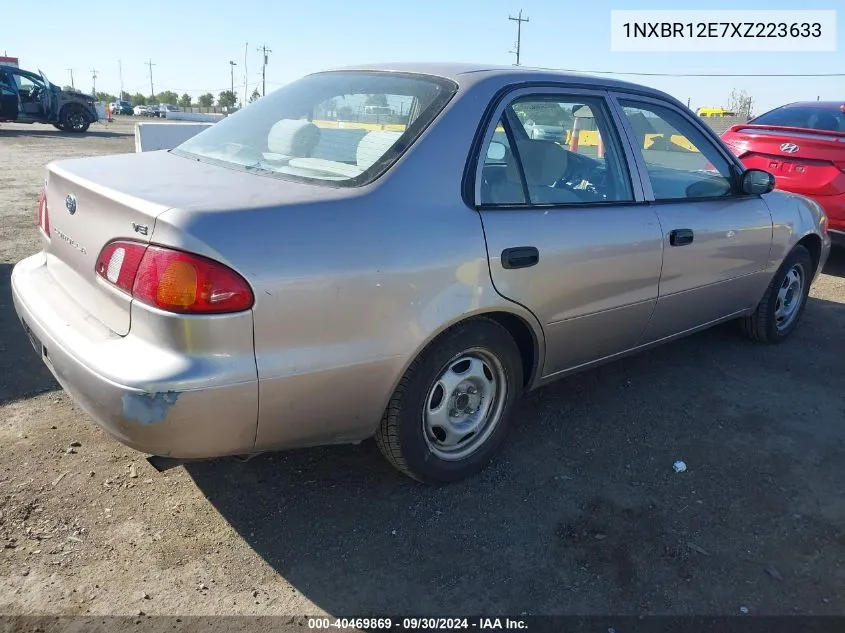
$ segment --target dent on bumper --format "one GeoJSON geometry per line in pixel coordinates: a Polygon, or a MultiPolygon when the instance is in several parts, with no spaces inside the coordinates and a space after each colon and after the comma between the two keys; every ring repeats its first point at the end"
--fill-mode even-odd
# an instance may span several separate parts
{"type": "MultiPolygon", "coordinates": [[[[132,347],[131,335],[119,337],[101,327],[92,326],[90,316],[86,325],[74,321],[80,310],[65,293],[44,270],[36,255],[19,263],[12,272],[12,292],[15,311],[34,337],[43,360],[64,390],[108,433],[121,442],[144,453],[181,458],[204,458],[251,452],[254,446],[258,419],[258,380],[219,385],[219,376],[208,376],[209,387],[185,389],[179,379],[163,374],[142,389],[115,380],[113,367],[106,370],[91,363],[99,356],[85,351],[100,345],[109,345],[118,355],[124,345],[128,351],[132,347]]],[[[171,366],[166,361],[173,353],[161,349],[161,367],[171,366]]],[[[124,367],[131,368],[131,357],[124,356],[124,367]]],[[[148,353],[144,362],[156,362],[148,353]]],[[[191,381],[194,385],[200,377],[193,375],[191,381]]]]}

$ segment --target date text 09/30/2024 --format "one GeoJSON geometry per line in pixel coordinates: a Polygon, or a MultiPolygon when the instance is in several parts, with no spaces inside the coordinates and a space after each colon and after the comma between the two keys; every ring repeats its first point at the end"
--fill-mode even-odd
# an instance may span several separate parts
{"type": "Polygon", "coordinates": [[[517,618],[426,618],[413,617],[400,619],[386,618],[309,618],[307,628],[314,630],[338,630],[353,629],[376,630],[471,630],[527,630],[527,625],[524,620],[517,618]]]}

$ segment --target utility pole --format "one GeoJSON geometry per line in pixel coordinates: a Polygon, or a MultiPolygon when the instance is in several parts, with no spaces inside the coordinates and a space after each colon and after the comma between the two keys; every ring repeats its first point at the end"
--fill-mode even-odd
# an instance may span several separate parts
{"type": "Polygon", "coordinates": [[[244,68],[244,96],[243,103],[245,106],[248,102],[247,92],[248,88],[248,73],[247,66],[248,46],[248,42],[245,43],[244,68]]]}
{"type": "Polygon", "coordinates": [[[154,98],[155,96],[153,81],[153,73],[152,68],[155,64],[149,58],[146,64],[149,68],[151,96],[154,98]]]}
{"type": "Polygon", "coordinates": [[[122,61],[118,60],[119,67],[120,89],[120,93],[119,100],[123,100],[124,91],[124,87],[122,75],[122,61]]]}
{"type": "Polygon", "coordinates": [[[230,60],[229,62],[230,66],[231,80],[231,92],[233,96],[234,97],[235,97],[234,86],[234,67],[237,65],[235,61],[230,60]]]}
{"type": "Polygon", "coordinates": [[[94,69],[91,70],[92,76],[92,94],[96,96],[96,85],[97,71],[94,69]]]}
{"type": "Polygon", "coordinates": [[[516,21],[518,25],[518,35],[516,43],[516,50],[510,53],[515,53],[516,57],[516,66],[520,65],[521,36],[521,24],[524,22],[529,22],[529,18],[522,18],[522,10],[521,8],[518,15],[519,16],[515,18],[510,15],[508,19],[512,21],[516,21]]]}
{"type": "Polygon", "coordinates": [[[265,45],[263,45],[256,50],[263,53],[262,78],[262,96],[266,96],[266,66],[268,62],[268,56],[272,51],[265,45]]]}
{"type": "Polygon", "coordinates": [[[74,79],[73,74],[73,70],[72,68],[68,68],[69,74],[70,72],[70,77],[71,87],[75,89],[74,79]]]}

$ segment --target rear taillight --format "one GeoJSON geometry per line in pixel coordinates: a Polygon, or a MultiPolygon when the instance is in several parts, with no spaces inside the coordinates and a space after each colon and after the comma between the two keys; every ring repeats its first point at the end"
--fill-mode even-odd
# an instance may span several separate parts
{"type": "Polygon", "coordinates": [[[187,314],[207,314],[236,312],[251,308],[254,301],[253,293],[247,282],[237,273],[223,264],[201,256],[160,246],[142,244],[137,242],[117,241],[107,245],[99,255],[96,266],[97,273],[105,280],[144,303],[166,311],[187,314]]]}
{"type": "Polygon", "coordinates": [[[42,191],[41,196],[39,200],[37,218],[40,229],[44,232],[46,236],[50,237],[50,229],[49,216],[46,198],[46,191],[42,191]]]}

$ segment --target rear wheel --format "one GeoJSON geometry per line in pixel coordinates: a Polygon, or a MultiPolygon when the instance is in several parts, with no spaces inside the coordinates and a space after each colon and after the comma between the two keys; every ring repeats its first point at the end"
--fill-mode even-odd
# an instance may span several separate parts
{"type": "Polygon", "coordinates": [[[496,322],[485,318],[478,318],[463,323],[446,332],[426,349],[411,365],[392,396],[376,435],[376,441],[382,453],[394,466],[407,475],[424,483],[439,484],[462,480],[482,470],[500,447],[508,429],[511,412],[522,391],[523,381],[522,364],[519,349],[508,331],[496,322]]]}
{"type": "Polygon", "coordinates": [[[80,133],[86,132],[90,125],[90,121],[81,107],[76,105],[68,105],[62,112],[60,124],[62,129],[65,131],[80,133]]]}
{"type": "Polygon", "coordinates": [[[54,127],[59,130],[64,131],[64,130],[63,126],[59,123],[54,123],[53,126],[54,127]]]}
{"type": "Polygon", "coordinates": [[[771,281],[763,298],[753,314],[741,320],[741,326],[745,335],[754,340],[765,343],[776,344],[786,340],[796,327],[805,308],[814,270],[813,261],[807,249],[799,245],[793,249],[771,281]]]}

